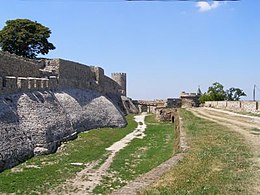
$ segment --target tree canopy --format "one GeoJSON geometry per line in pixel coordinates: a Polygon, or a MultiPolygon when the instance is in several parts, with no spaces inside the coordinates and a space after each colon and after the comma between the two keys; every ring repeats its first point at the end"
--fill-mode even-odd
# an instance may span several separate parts
{"type": "Polygon", "coordinates": [[[224,86],[218,82],[216,82],[212,84],[213,85],[209,87],[207,92],[200,96],[200,102],[203,103],[206,101],[221,101],[225,100],[232,101],[236,101],[240,100],[240,97],[245,96],[247,95],[241,89],[232,87],[225,91],[224,88],[224,86]]]}
{"type": "Polygon", "coordinates": [[[47,40],[50,36],[51,32],[49,28],[44,26],[39,23],[26,19],[17,19],[15,20],[10,20],[6,21],[6,25],[0,32],[0,46],[3,51],[7,51],[11,53],[17,54],[17,55],[29,58],[35,58],[39,54],[47,54],[51,50],[55,49],[55,46],[47,40]]]}
{"type": "Polygon", "coordinates": [[[226,91],[226,100],[231,101],[237,101],[239,100],[241,96],[245,96],[247,95],[243,92],[244,91],[238,88],[233,88],[233,87],[229,89],[226,91]]]}

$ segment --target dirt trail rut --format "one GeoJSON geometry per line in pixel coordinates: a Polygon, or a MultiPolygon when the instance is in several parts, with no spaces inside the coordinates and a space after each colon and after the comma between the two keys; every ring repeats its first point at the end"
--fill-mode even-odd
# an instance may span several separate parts
{"type": "Polygon", "coordinates": [[[260,117],[256,117],[239,114],[227,111],[220,110],[211,108],[191,108],[193,109],[189,109],[192,113],[201,118],[209,120],[217,123],[227,127],[232,130],[242,135],[246,143],[248,144],[252,151],[254,157],[252,159],[256,177],[255,180],[255,186],[253,191],[257,193],[255,194],[260,194],[260,138],[260,117]]]}
{"type": "Polygon", "coordinates": [[[49,194],[69,194],[73,195],[92,194],[93,189],[101,182],[103,176],[108,175],[107,171],[113,161],[113,159],[118,151],[119,151],[128,145],[134,138],[138,138],[142,139],[145,135],[144,132],[146,128],[146,125],[144,120],[146,115],[148,114],[144,113],[141,114],[134,117],[136,122],[138,123],[138,125],[136,129],[117,142],[116,142],[108,148],[105,149],[110,152],[110,153],[108,157],[104,163],[97,169],[93,168],[98,165],[98,162],[93,162],[86,165],[86,168],[79,172],[74,179],[71,179],[67,181],[52,192],[49,194]]]}

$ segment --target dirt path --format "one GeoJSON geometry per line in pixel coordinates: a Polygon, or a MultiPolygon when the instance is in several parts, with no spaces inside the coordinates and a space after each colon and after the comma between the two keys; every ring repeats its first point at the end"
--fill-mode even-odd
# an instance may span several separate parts
{"type": "Polygon", "coordinates": [[[255,170],[256,179],[255,177],[254,180],[255,186],[252,191],[256,194],[260,194],[260,138],[260,117],[258,117],[248,116],[227,111],[217,110],[219,109],[207,108],[194,108],[189,110],[198,117],[212,121],[227,127],[232,130],[242,135],[245,141],[250,147],[252,151],[253,155],[252,161],[253,163],[253,170],[255,170]]]}
{"type": "Polygon", "coordinates": [[[174,166],[185,157],[186,151],[190,148],[187,144],[185,131],[183,127],[182,119],[180,117],[180,153],[179,153],[175,155],[171,158],[158,166],[147,173],[135,179],[134,181],[130,182],[125,186],[118,190],[114,191],[111,195],[134,195],[143,190],[161,177],[162,175],[171,170],[172,167],[174,166]]]}
{"type": "Polygon", "coordinates": [[[110,152],[109,156],[106,160],[98,169],[94,169],[94,167],[98,165],[98,162],[94,162],[87,165],[85,169],[84,169],[78,173],[77,173],[76,177],[67,181],[52,192],[51,194],[73,194],[77,195],[88,194],[92,194],[93,189],[101,182],[103,176],[105,176],[108,174],[107,171],[113,161],[113,159],[118,151],[119,151],[128,145],[128,143],[132,141],[134,138],[138,138],[142,139],[145,135],[144,133],[146,128],[146,125],[144,120],[147,113],[143,113],[143,114],[135,116],[134,118],[137,123],[138,123],[138,127],[131,133],[127,135],[122,139],[117,142],[116,142],[108,148],[106,150],[110,152]]]}

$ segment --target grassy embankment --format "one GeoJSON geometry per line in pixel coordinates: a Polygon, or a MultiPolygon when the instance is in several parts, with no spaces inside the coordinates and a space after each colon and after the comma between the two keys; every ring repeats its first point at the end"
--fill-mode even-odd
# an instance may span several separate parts
{"type": "Polygon", "coordinates": [[[129,115],[127,119],[128,121],[128,126],[121,129],[116,129],[106,128],[93,130],[79,134],[79,137],[75,140],[65,143],[61,150],[56,153],[45,156],[38,156],[31,159],[24,163],[19,165],[12,169],[0,173],[0,193],[32,194],[45,192],[49,189],[51,189],[71,177],[84,168],[84,166],[74,166],[69,163],[87,163],[93,161],[100,160],[100,161],[104,160],[107,155],[107,151],[105,149],[131,132],[137,127],[137,123],[133,120],[133,116],[129,115]]]}
{"type": "Polygon", "coordinates": [[[181,114],[183,119],[185,129],[187,133],[190,149],[183,161],[182,161],[152,186],[140,194],[198,194],[251,194],[250,189],[252,173],[250,158],[252,156],[249,149],[244,142],[243,138],[239,135],[229,130],[225,127],[196,117],[188,111],[182,110],[181,114]]]}
{"type": "Polygon", "coordinates": [[[260,117],[260,114],[259,113],[255,113],[243,111],[238,111],[240,112],[236,111],[232,111],[239,114],[241,114],[251,116],[260,117]]]}
{"type": "Polygon", "coordinates": [[[172,123],[159,123],[155,121],[154,115],[148,115],[145,119],[147,125],[147,129],[145,131],[146,136],[142,139],[135,139],[126,147],[117,154],[113,161],[111,166],[109,170],[110,175],[104,178],[101,185],[97,186],[94,190],[94,194],[107,194],[114,189],[120,188],[125,185],[128,181],[132,180],[156,167],[165,161],[173,156],[174,152],[174,127],[172,123]]]}

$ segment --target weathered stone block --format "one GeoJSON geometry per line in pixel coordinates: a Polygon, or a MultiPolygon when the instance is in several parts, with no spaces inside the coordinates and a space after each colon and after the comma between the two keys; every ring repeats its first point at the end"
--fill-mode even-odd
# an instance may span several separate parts
{"type": "Polygon", "coordinates": [[[18,90],[17,83],[17,78],[15,77],[10,76],[6,76],[5,78],[4,87],[4,91],[7,93],[12,93],[17,91],[18,90]]]}
{"type": "Polygon", "coordinates": [[[20,90],[20,91],[24,92],[22,91],[27,91],[29,87],[28,80],[27,78],[23,77],[19,77],[17,78],[18,82],[17,80],[18,87],[20,90]]]}
{"type": "Polygon", "coordinates": [[[227,106],[227,101],[218,101],[218,106],[217,104],[218,108],[225,109],[227,106]]]}
{"type": "Polygon", "coordinates": [[[35,78],[28,78],[28,88],[31,90],[35,90],[36,88],[36,82],[35,78]]]}
{"type": "Polygon", "coordinates": [[[239,101],[228,101],[227,103],[227,107],[225,108],[232,110],[240,110],[241,108],[241,102],[239,101]]]}
{"type": "Polygon", "coordinates": [[[43,78],[42,81],[42,88],[44,89],[48,89],[48,83],[49,79],[45,78],[43,78]]]}
{"type": "Polygon", "coordinates": [[[50,76],[49,79],[49,88],[52,89],[56,89],[58,84],[57,79],[57,77],[55,76],[50,76]]]}
{"type": "Polygon", "coordinates": [[[40,78],[36,78],[35,80],[36,84],[36,88],[37,90],[41,90],[43,88],[42,85],[42,79],[40,78]]]}
{"type": "Polygon", "coordinates": [[[241,101],[241,109],[247,111],[251,112],[255,112],[257,109],[257,105],[255,101],[241,101]]]}

